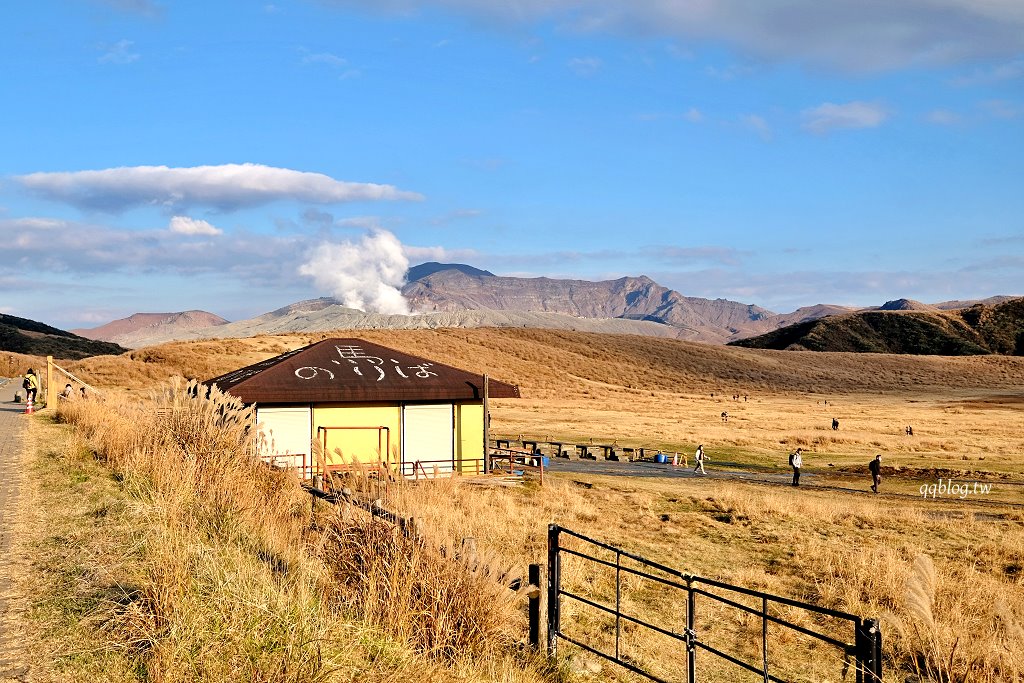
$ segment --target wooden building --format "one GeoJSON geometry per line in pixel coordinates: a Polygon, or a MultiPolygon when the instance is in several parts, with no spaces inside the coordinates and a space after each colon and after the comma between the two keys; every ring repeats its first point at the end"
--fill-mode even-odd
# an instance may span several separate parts
{"type": "MultiPolygon", "coordinates": [[[[256,407],[256,420],[261,429],[260,456],[279,466],[296,467],[308,477],[326,467],[329,471],[343,469],[357,462],[410,476],[457,473],[471,474],[484,472],[485,396],[483,376],[354,338],[324,340],[206,381],[256,407]],[[311,443],[321,444],[326,460],[318,464],[311,443]]],[[[518,398],[520,389],[514,385],[489,379],[487,392],[491,398],[518,398]]]]}

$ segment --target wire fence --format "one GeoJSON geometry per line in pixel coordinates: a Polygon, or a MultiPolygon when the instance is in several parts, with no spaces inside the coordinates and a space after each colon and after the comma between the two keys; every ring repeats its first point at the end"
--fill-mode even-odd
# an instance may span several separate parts
{"type": "Polygon", "coordinates": [[[708,680],[793,681],[848,681],[851,674],[856,683],[881,682],[881,634],[878,621],[683,572],[552,524],[548,538],[547,625],[549,654],[556,652],[559,641],[565,641],[657,683],[695,683],[708,680]]]}

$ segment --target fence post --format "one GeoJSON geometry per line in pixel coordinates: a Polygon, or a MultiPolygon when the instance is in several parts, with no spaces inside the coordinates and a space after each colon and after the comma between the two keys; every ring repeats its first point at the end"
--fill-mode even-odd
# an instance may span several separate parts
{"type": "Polygon", "coordinates": [[[620,656],[621,622],[621,551],[616,550],[616,585],[615,626],[616,632],[615,639],[615,659],[618,660],[620,656]]]}
{"type": "Polygon", "coordinates": [[[484,474],[491,474],[491,463],[489,449],[490,432],[489,393],[489,376],[485,373],[482,377],[482,395],[483,423],[483,456],[484,474]]]}
{"type": "Polygon", "coordinates": [[[686,633],[687,659],[687,679],[688,683],[696,683],[695,661],[696,647],[694,643],[695,637],[695,595],[693,591],[692,578],[688,576],[686,580],[687,586],[687,613],[686,618],[687,622],[686,633]]]}
{"type": "Polygon", "coordinates": [[[548,532],[547,600],[547,648],[549,656],[556,656],[557,640],[560,628],[559,589],[560,574],[559,569],[559,537],[560,527],[556,525],[549,525],[548,532]]]}
{"type": "Polygon", "coordinates": [[[880,683],[882,679],[881,634],[879,622],[874,619],[868,619],[857,625],[855,642],[857,665],[857,675],[856,680],[860,683],[880,683]]]}
{"type": "Polygon", "coordinates": [[[530,564],[528,567],[529,596],[528,605],[529,627],[529,643],[532,648],[539,651],[540,645],[540,607],[541,601],[540,597],[541,593],[540,588],[540,564],[530,564]]]}
{"type": "Polygon", "coordinates": [[[764,683],[769,683],[770,680],[769,675],[768,655],[767,636],[767,627],[768,623],[767,614],[768,610],[767,597],[762,597],[762,655],[763,677],[764,683]]]}

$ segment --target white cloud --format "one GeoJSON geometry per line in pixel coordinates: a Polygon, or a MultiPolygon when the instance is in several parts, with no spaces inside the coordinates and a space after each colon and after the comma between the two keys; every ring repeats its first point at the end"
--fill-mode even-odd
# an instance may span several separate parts
{"type": "Polygon", "coordinates": [[[736,64],[721,68],[709,64],[705,69],[706,75],[717,80],[727,81],[732,81],[749,75],[753,73],[754,69],[747,65],[737,65],[736,64]]]}
{"type": "Polygon", "coordinates": [[[156,18],[163,15],[163,9],[160,5],[149,0],[99,0],[104,4],[118,10],[136,14],[152,18],[156,18]]]}
{"type": "Polygon", "coordinates": [[[999,119],[1015,119],[1024,116],[1024,106],[1010,101],[994,99],[983,102],[980,105],[981,109],[991,117],[999,119]]]}
{"type": "Polygon", "coordinates": [[[815,134],[822,135],[838,129],[853,129],[877,127],[887,120],[889,114],[881,105],[858,101],[843,104],[825,103],[817,107],[803,111],[802,115],[804,120],[803,128],[815,134]]]}
{"type": "Polygon", "coordinates": [[[0,263],[0,276],[9,267],[15,272],[28,268],[33,272],[66,273],[89,275],[104,273],[218,273],[262,284],[294,279],[294,271],[281,268],[281,263],[299,263],[310,242],[304,237],[256,235],[241,232],[235,239],[219,243],[217,250],[209,249],[207,241],[182,240],[179,233],[169,230],[125,230],[98,224],[33,217],[0,219],[0,234],[5,235],[4,261],[0,263]]]}
{"type": "Polygon", "coordinates": [[[169,228],[172,233],[187,235],[221,235],[223,231],[217,228],[205,220],[195,219],[185,216],[173,216],[170,221],[169,228]]]}
{"type": "Polygon", "coordinates": [[[483,211],[476,209],[456,209],[430,220],[432,225],[448,225],[454,222],[464,220],[477,218],[483,215],[483,211]]]}
{"type": "Polygon", "coordinates": [[[377,216],[352,216],[343,218],[337,219],[334,224],[339,227],[354,228],[360,228],[369,230],[381,227],[381,218],[377,216]]]}
{"type": "MultiPolygon", "coordinates": [[[[0,235],[4,235],[4,257],[0,262],[0,291],[13,289],[15,280],[27,272],[89,276],[114,273],[141,274],[217,274],[259,287],[292,286],[299,270],[294,264],[303,264],[301,274],[312,278],[319,286],[354,307],[387,312],[408,312],[403,300],[394,293],[403,283],[410,260],[473,260],[480,256],[475,250],[401,244],[393,234],[379,227],[372,216],[348,225],[371,225],[360,239],[328,243],[302,233],[276,234],[257,234],[236,230],[233,239],[217,241],[217,249],[209,249],[209,241],[181,240],[180,235],[215,235],[221,232],[207,222],[178,215],[171,220],[172,229],[126,230],[99,224],[40,217],[0,218],[0,235]]],[[[53,278],[35,278],[43,283],[53,278]]]]}
{"type": "Polygon", "coordinates": [[[765,119],[759,115],[753,114],[740,116],[740,120],[743,126],[757,134],[763,141],[767,142],[773,140],[773,131],[765,119]]]}
{"type": "Polygon", "coordinates": [[[343,68],[347,66],[348,62],[347,60],[331,53],[306,53],[303,58],[303,63],[308,64],[323,64],[333,68],[343,68]]]}
{"type": "Polygon", "coordinates": [[[961,123],[963,119],[961,115],[953,111],[942,109],[936,109],[927,113],[925,120],[930,123],[937,125],[955,125],[961,123]]]}
{"type": "Polygon", "coordinates": [[[459,262],[472,261],[480,258],[482,254],[472,249],[449,249],[439,246],[421,246],[403,245],[404,252],[410,262],[424,262],[428,261],[449,262],[459,262]]]}
{"type": "Polygon", "coordinates": [[[697,107],[691,107],[684,113],[683,118],[687,121],[693,123],[699,123],[703,122],[705,118],[703,113],[697,107]]]}
{"type": "Polygon", "coordinates": [[[596,57],[583,57],[570,59],[566,65],[575,73],[579,76],[588,77],[593,75],[599,71],[602,66],[602,60],[596,57]]]}
{"type": "Polygon", "coordinates": [[[230,210],[261,205],[280,200],[290,200],[322,204],[361,201],[402,200],[421,200],[423,195],[400,190],[390,185],[339,181],[323,174],[246,163],[178,168],[163,166],[142,166],[68,172],[40,172],[13,177],[24,187],[46,198],[87,209],[118,211],[137,206],[150,205],[173,207],[208,206],[223,210],[230,210]]]}
{"type": "Polygon", "coordinates": [[[105,52],[98,59],[99,63],[120,64],[128,64],[137,61],[141,55],[131,49],[135,42],[125,39],[123,39],[112,45],[105,45],[100,48],[105,52]]]}
{"type": "Polygon", "coordinates": [[[968,75],[953,79],[953,84],[963,86],[981,85],[997,83],[1024,77],[1024,59],[1018,59],[998,64],[988,68],[978,69],[968,75]]]}
{"type": "Polygon", "coordinates": [[[408,303],[401,295],[400,288],[403,284],[409,263],[401,242],[391,233],[384,230],[375,230],[363,236],[358,242],[324,243],[313,249],[308,260],[299,267],[299,273],[312,279],[317,287],[329,293],[348,307],[387,314],[408,314],[410,310],[408,303]]]}
{"type": "Polygon", "coordinates": [[[692,2],[667,0],[627,3],[617,0],[522,0],[513,3],[488,0],[322,0],[338,6],[356,6],[411,15],[418,9],[441,8],[474,16],[499,24],[518,24],[548,20],[579,31],[661,36],[692,42],[723,41],[741,53],[767,61],[788,60],[854,72],[873,71],[921,65],[963,63],[986,59],[1017,58],[1024,50],[1024,4],[1016,0],[906,0],[867,3],[862,0],[723,0],[692,2]]]}

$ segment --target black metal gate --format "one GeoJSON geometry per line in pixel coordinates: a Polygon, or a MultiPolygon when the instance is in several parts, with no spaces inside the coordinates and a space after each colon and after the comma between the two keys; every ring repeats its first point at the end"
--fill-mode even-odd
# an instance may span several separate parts
{"type": "Polygon", "coordinates": [[[751,680],[783,682],[787,680],[769,656],[769,626],[809,638],[832,652],[841,652],[843,667],[836,680],[845,680],[852,664],[856,683],[880,683],[882,674],[880,629],[877,621],[685,573],[638,556],[556,525],[550,525],[548,543],[547,608],[548,652],[553,655],[561,639],[658,683],[671,683],[668,679],[644,669],[644,663],[622,652],[623,628],[647,630],[685,647],[685,679],[686,683],[698,683],[697,652],[701,650],[755,676],[751,680]],[[724,651],[725,644],[712,645],[710,635],[698,631],[698,597],[724,606],[746,619],[748,614],[760,621],[760,652],[756,663],[724,651]],[[650,623],[623,611],[623,576],[655,582],[661,588],[685,593],[685,627],[681,629],[650,623]],[[563,556],[570,556],[614,571],[614,606],[565,589],[562,580],[563,556]],[[606,652],[593,642],[586,642],[586,637],[567,633],[562,626],[563,597],[614,619],[614,652],[606,652]],[[775,613],[783,610],[810,615],[810,620],[829,621],[833,634],[825,634],[817,623],[807,626],[775,613]],[[601,558],[562,544],[562,535],[576,539],[575,545],[589,546],[614,556],[614,560],[601,558]],[[845,639],[844,632],[852,636],[852,643],[845,639]],[[756,605],[742,604],[741,600],[753,601],[756,605]]]}

